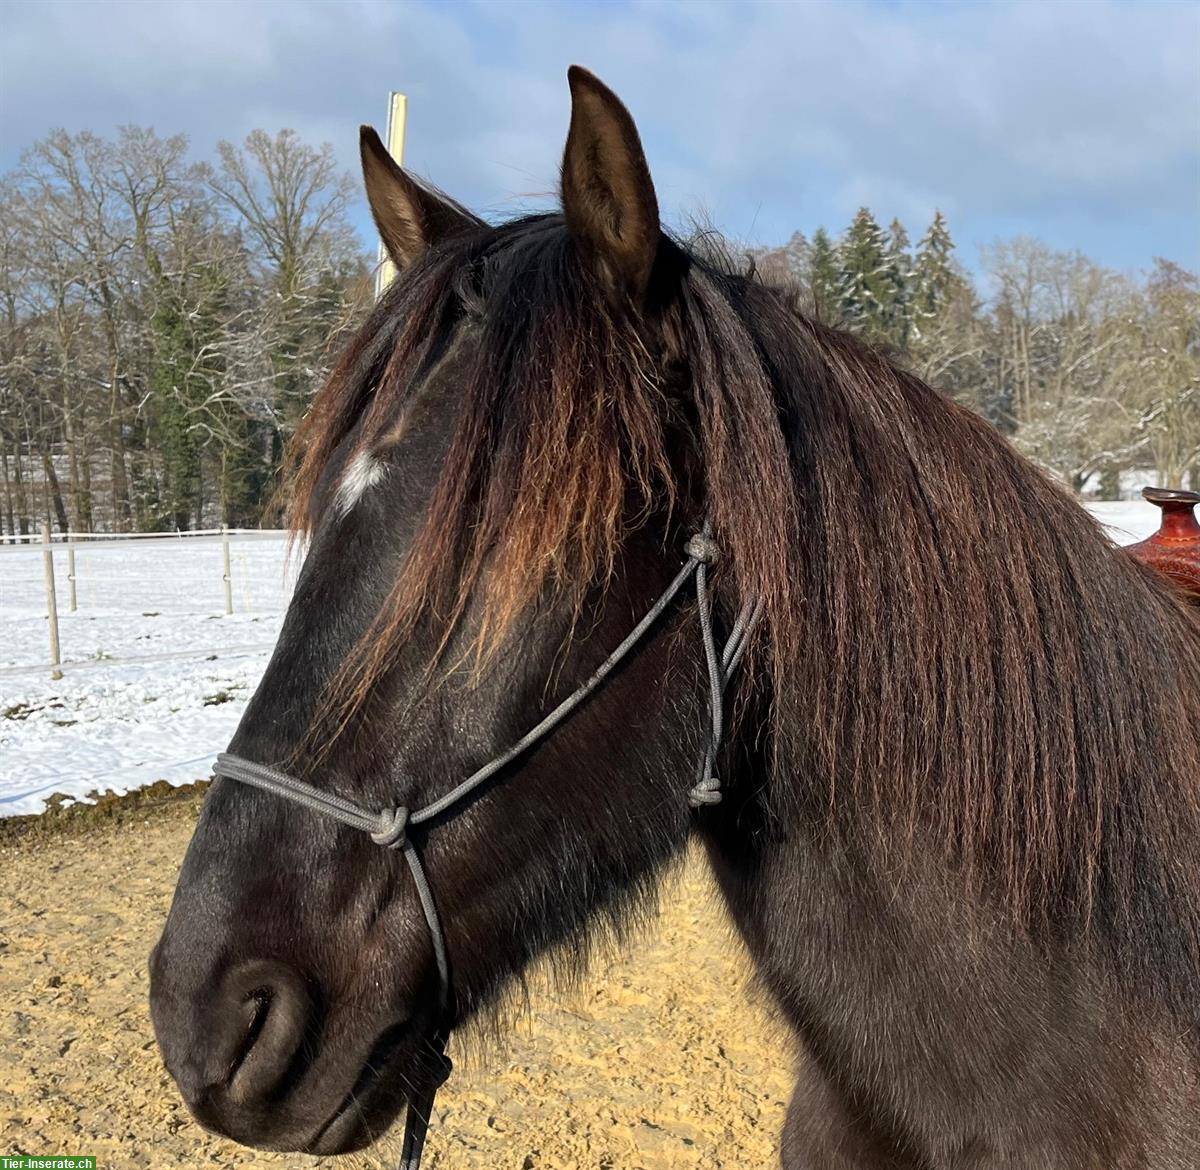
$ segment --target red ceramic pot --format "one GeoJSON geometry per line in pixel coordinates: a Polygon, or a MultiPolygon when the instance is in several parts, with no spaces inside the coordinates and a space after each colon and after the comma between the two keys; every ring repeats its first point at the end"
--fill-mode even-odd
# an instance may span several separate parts
{"type": "Polygon", "coordinates": [[[1195,506],[1200,503],[1200,492],[1148,487],[1143,489],[1143,497],[1161,508],[1163,513],[1161,527],[1150,537],[1128,548],[1129,552],[1169,577],[1190,594],[1195,604],[1200,605],[1200,528],[1194,512],[1195,506]]]}

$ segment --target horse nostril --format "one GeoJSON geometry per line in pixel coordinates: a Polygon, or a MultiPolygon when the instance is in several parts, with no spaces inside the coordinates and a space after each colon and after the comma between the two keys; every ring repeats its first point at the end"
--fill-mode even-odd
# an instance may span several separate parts
{"type": "Polygon", "coordinates": [[[268,987],[262,987],[254,990],[251,995],[239,1008],[240,1014],[247,1018],[245,1032],[240,1046],[235,1053],[225,1080],[230,1081],[237,1073],[261,1033],[272,998],[272,990],[268,987]]]}
{"type": "Polygon", "coordinates": [[[229,1100],[242,1106],[260,1103],[277,1089],[283,1080],[304,1037],[312,1011],[312,1001],[302,976],[293,969],[279,963],[256,961],[235,969],[228,978],[224,991],[225,1009],[236,1023],[233,1030],[236,1037],[228,1067],[226,1090],[229,1100]]]}

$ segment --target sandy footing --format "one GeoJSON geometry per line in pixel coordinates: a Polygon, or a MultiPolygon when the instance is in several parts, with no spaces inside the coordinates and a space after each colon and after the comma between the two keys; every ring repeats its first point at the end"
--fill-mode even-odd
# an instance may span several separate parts
{"type": "MultiPolygon", "coordinates": [[[[597,965],[583,987],[566,998],[548,990],[535,995],[529,1013],[500,1043],[457,1052],[457,1070],[440,1097],[425,1164],[428,1170],[753,1170],[776,1167],[778,1135],[790,1082],[788,1043],[747,995],[747,969],[698,858],[672,884],[661,919],[622,954],[597,965]]],[[[191,1119],[162,1067],[148,1017],[146,959],[162,925],[195,814],[194,801],[62,834],[36,834],[0,841],[0,1152],[95,1154],[102,1169],[196,1167],[392,1167],[400,1146],[399,1126],[370,1152],[333,1159],[255,1152],[205,1133],[191,1119]]]]}

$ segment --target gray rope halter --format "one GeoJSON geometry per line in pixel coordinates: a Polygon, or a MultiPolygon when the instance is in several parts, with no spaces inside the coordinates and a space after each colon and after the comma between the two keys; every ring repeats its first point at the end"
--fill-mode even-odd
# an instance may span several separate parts
{"type": "Polygon", "coordinates": [[[399,1170],[418,1170],[436,1092],[449,1075],[452,1066],[446,1050],[451,992],[450,970],[444,932],[420,855],[408,832],[459,805],[509,763],[546,736],[599,688],[610,673],[626,658],[689,581],[695,581],[700,626],[709,683],[709,712],[705,749],[696,780],[687,797],[693,809],[716,804],[721,800],[720,782],[714,771],[724,729],[723,693],[762,612],[761,598],[745,602],[723,648],[718,652],[712,626],[712,604],[708,589],[708,570],[719,554],[708,522],[701,533],[693,535],[684,546],[688,561],[651,607],[590,677],[517,741],[442,796],[414,811],[399,805],[376,812],[275,769],[225,752],[217,756],[215,775],[266,790],[370,835],[376,845],[401,851],[409,866],[428,929],[439,979],[440,1024],[434,1039],[436,1070],[409,1104],[399,1170]]]}

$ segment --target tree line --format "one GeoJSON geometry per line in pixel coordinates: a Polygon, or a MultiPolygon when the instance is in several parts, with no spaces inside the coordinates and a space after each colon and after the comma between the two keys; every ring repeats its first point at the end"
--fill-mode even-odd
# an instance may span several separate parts
{"type": "MultiPolygon", "coordinates": [[[[14,171],[0,177],[0,536],[33,532],[44,520],[63,531],[142,531],[273,522],[278,514],[274,496],[284,447],[346,336],[370,305],[372,263],[347,216],[358,185],[337,167],[331,148],[308,145],[293,132],[254,131],[240,144],[221,142],[209,161],[192,160],[187,139],[129,126],[112,139],[57,131],[30,148],[14,171]]],[[[885,231],[865,207],[841,235],[796,233],[784,246],[749,249],[766,278],[798,282],[812,312],[889,348],[930,382],[981,413],[1071,486],[1117,496],[1121,471],[1149,470],[1166,484],[1200,483],[1200,288],[1195,274],[1161,258],[1141,277],[1113,272],[1076,253],[1061,253],[1021,237],[986,248],[975,277],[960,262],[945,218],[939,213],[915,245],[897,219],[885,231]]]]}
{"type": "Polygon", "coordinates": [[[44,517],[63,531],[188,529],[216,522],[248,527],[269,519],[282,450],[344,335],[369,303],[369,262],[346,214],[357,188],[336,164],[330,147],[313,148],[291,131],[251,133],[242,144],[221,143],[212,162],[191,161],[186,138],[130,127],[110,141],[91,134],[53,133],[27,151],[18,167],[0,181],[0,532],[26,532],[44,517]]]}
{"type": "Polygon", "coordinates": [[[819,227],[810,238],[797,232],[785,246],[752,250],[767,279],[785,277],[800,284],[812,312],[888,348],[926,380],[988,418],[1022,450],[1075,489],[1118,499],[1122,472],[1150,473],[1165,486],[1200,485],[1200,286],[1196,274],[1159,257],[1148,273],[1134,276],[1109,270],[1077,252],[1056,251],[1034,238],[1020,237],[984,248],[977,279],[959,261],[946,219],[939,211],[915,247],[898,219],[885,230],[865,206],[838,239],[819,227]]]}

